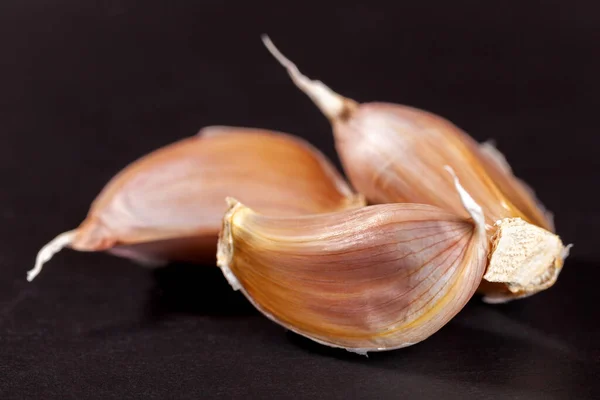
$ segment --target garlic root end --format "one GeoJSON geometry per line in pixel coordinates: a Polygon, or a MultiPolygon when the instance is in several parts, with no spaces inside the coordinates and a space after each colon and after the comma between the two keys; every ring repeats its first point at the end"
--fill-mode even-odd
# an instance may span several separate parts
{"type": "Polygon", "coordinates": [[[41,271],[44,264],[50,260],[53,256],[64,248],[70,246],[74,240],[78,230],[71,230],[60,234],[47,244],[38,252],[34,268],[27,272],[27,279],[30,283],[41,271]]]}
{"type": "Polygon", "coordinates": [[[519,218],[506,218],[495,223],[496,232],[492,238],[492,248],[488,268],[483,277],[487,282],[497,282],[505,284],[507,289],[505,292],[486,296],[483,300],[489,303],[499,303],[526,297],[547,289],[554,285],[562,269],[565,260],[572,245],[564,246],[560,238],[556,235],[544,229],[526,222],[519,218]]]}
{"type": "Polygon", "coordinates": [[[307,95],[328,118],[333,120],[342,116],[347,113],[349,105],[353,103],[332,90],[320,81],[312,80],[301,73],[295,64],[280,52],[267,35],[262,35],[261,38],[265,46],[275,59],[285,68],[295,85],[307,95]]]}

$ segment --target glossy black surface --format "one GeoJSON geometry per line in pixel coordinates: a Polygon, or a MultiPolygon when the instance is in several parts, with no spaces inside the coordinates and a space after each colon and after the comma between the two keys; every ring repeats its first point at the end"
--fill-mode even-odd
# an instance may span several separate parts
{"type": "Polygon", "coordinates": [[[313,3],[206,1],[4,1],[0,3],[0,291],[0,399],[171,398],[433,398],[600,399],[599,259],[598,232],[600,225],[598,186],[600,174],[598,120],[600,84],[600,7],[594,2],[518,2],[434,1],[356,4],[339,1],[313,3]],[[529,299],[502,306],[488,306],[475,299],[450,323],[427,341],[406,349],[364,357],[322,346],[287,332],[257,313],[240,294],[232,292],[219,270],[209,266],[175,265],[153,272],[112,256],[65,251],[54,258],[32,284],[24,280],[39,247],[58,233],[76,226],[103,185],[122,167],[147,152],[194,133],[204,126],[218,124],[262,127],[300,134],[337,161],[328,123],[263,48],[258,35],[264,32],[310,76],[323,80],[339,92],[360,101],[380,100],[414,105],[447,117],[481,141],[493,138],[518,175],[531,184],[548,208],[554,211],[559,234],[576,245],[555,288],[529,299]]]}

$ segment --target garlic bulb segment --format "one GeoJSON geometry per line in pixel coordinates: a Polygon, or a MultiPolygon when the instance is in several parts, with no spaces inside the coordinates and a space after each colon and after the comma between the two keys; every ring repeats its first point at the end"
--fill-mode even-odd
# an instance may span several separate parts
{"type": "MultiPolygon", "coordinates": [[[[513,240],[525,239],[537,226],[555,238],[548,254],[557,256],[556,260],[548,257],[546,265],[515,264],[526,260],[514,259],[511,269],[522,269],[523,276],[530,276],[531,280],[517,291],[519,295],[508,288],[515,282],[504,282],[498,278],[502,274],[494,268],[505,268],[494,262],[490,264],[491,272],[487,277],[496,276],[505,300],[533,294],[548,288],[546,276],[556,276],[564,261],[565,248],[559,238],[555,236],[552,215],[546,211],[526,184],[514,176],[505,158],[489,143],[480,144],[451,122],[432,113],[403,105],[377,102],[360,104],[336,93],[319,81],[314,81],[301,74],[296,66],[279,52],[267,37],[263,36],[264,43],[274,56],[287,70],[295,84],[311,98],[332,124],[336,147],[346,173],[353,186],[373,204],[402,202],[430,204],[466,217],[466,213],[457,197],[452,195],[453,183],[442,170],[446,164],[452,167],[466,189],[484,210],[490,239],[494,236],[498,227],[497,221],[518,218],[525,223],[515,230],[526,230],[530,233],[518,234],[513,240]]],[[[533,254],[541,250],[533,247],[537,241],[517,244],[521,248],[527,247],[526,254],[533,254]]],[[[493,285],[482,285],[481,292],[486,294],[493,285]]],[[[497,287],[493,290],[496,301],[500,302],[497,287]]],[[[517,234],[512,228],[509,234],[517,234]]]]}
{"type": "Polygon", "coordinates": [[[457,183],[460,195],[470,216],[466,219],[429,205],[413,204],[393,204],[377,205],[325,214],[294,217],[275,217],[262,215],[231,198],[220,235],[217,258],[224,275],[234,289],[242,291],[252,304],[273,321],[301,335],[328,346],[339,347],[358,353],[389,350],[410,346],[425,339],[440,329],[461,310],[475,292],[485,271],[488,247],[482,210],[457,183]]]}
{"type": "Polygon", "coordinates": [[[288,134],[257,129],[219,126],[205,128],[196,136],[187,138],[159,149],[130,164],[109,182],[92,204],[87,217],[77,229],[60,235],[40,251],[34,269],[29,272],[27,280],[32,280],[54,253],[65,247],[81,251],[106,251],[117,256],[128,258],[148,266],[157,266],[169,261],[209,262],[214,264],[218,236],[226,206],[223,200],[228,196],[235,196],[266,215],[287,216],[324,213],[363,206],[365,202],[361,195],[356,195],[328,159],[306,141],[288,134]]]}

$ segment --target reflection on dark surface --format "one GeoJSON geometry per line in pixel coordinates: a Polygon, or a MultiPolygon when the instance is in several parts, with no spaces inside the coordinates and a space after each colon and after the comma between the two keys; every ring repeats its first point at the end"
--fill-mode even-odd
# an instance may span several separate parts
{"type": "Polygon", "coordinates": [[[150,311],[156,316],[172,313],[188,313],[202,315],[222,315],[227,316],[256,314],[257,312],[245,298],[241,292],[234,291],[224,277],[220,269],[213,265],[199,265],[180,263],[176,263],[157,269],[153,272],[156,284],[151,293],[150,302],[150,311]]]}
{"type": "MultiPolygon", "coordinates": [[[[170,357],[191,370],[200,363],[210,363],[213,380],[224,374],[230,379],[255,368],[271,376],[290,374],[302,376],[325,387],[338,379],[338,385],[349,381],[375,396],[379,393],[442,393],[454,391],[529,399],[566,398],[591,399],[599,365],[597,313],[598,291],[581,289],[580,275],[594,282],[599,276],[597,264],[571,259],[553,288],[530,298],[502,305],[488,305],[475,298],[448,324],[428,339],[413,346],[389,352],[369,353],[367,357],[322,345],[286,330],[272,322],[255,310],[241,293],[233,291],[218,268],[211,266],[176,264],[152,271],[133,267],[129,262],[108,257],[68,253],[63,256],[66,262],[84,260],[90,264],[58,263],[34,285],[16,285],[27,292],[25,297],[12,296],[15,303],[5,302],[4,335],[10,333],[18,345],[36,349],[36,364],[22,363],[16,347],[4,348],[7,361],[21,365],[23,371],[50,371],[56,363],[55,354],[71,361],[73,349],[92,364],[97,371],[104,371],[115,361],[136,363],[139,373],[159,374],[142,362],[149,353],[161,358],[170,357]],[[53,346],[51,354],[41,351],[47,346],[53,346]]],[[[75,371],[65,364],[58,369],[70,379],[75,379],[75,371]]],[[[176,377],[179,373],[160,370],[160,376],[176,377]]],[[[130,370],[125,376],[137,376],[137,370],[130,370]]]]}
{"type": "MultiPolygon", "coordinates": [[[[476,297],[446,326],[427,340],[410,347],[394,351],[369,353],[368,358],[345,350],[325,346],[280,327],[269,331],[289,339],[287,343],[305,352],[371,368],[410,371],[414,374],[461,381],[472,384],[485,382],[486,385],[506,387],[507,392],[517,391],[535,396],[536,391],[552,392],[553,387],[575,386],[581,389],[571,394],[586,398],[598,361],[597,355],[586,351],[589,344],[580,342],[581,337],[587,338],[590,331],[597,330],[592,316],[597,314],[594,304],[598,293],[584,292],[578,288],[578,270],[595,268],[594,264],[570,259],[557,284],[551,289],[530,298],[501,305],[487,305],[476,297]],[[562,374],[566,367],[569,371],[577,370],[578,374],[562,374]],[[554,318],[560,314],[561,324],[554,324],[554,318]],[[545,378],[549,373],[554,377],[551,382],[545,378]]],[[[155,272],[157,287],[153,296],[155,313],[162,314],[185,312],[203,315],[253,315],[262,318],[241,294],[232,290],[218,268],[177,264],[155,272]]]]}
{"type": "MultiPolygon", "coordinates": [[[[550,289],[529,298],[498,305],[489,305],[482,302],[478,296],[474,297],[466,307],[441,332],[451,329],[464,329],[478,332],[477,337],[500,336],[507,340],[530,342],[536,347],[550,351],[556,351],[575,359],[585,359],[586,355],[577,349],[576,332],[569,332],[568,327],[578,327],[586,331],[597,330],[594,318],[598,316],[596,308],[598,301],[598,292],[580,290],[577,274],[578,270],[585,269],[599,275],[594,264],[569,258],[566,269],[561,274],[556,285],[550,289]],[[556,317],[560,317],[561,324],[554,323],[556,317]]],[[[240,292],[234,291],[224,278],[221,270],[213,265],[197,265],[177,263],[153,271],[155,285],[150,294],[150,309],[153,314],[158,315],[173,313],[188,313],[202,315],[258,315],[258,313],[240,292]]],[[[328,348],[301,337],[290,332],[293,342],[304,347],[316,349],[328,348]]],[[[445,334],[437,333],[434,337],[445,334]]]]}
{"type": "Polygon", "coordinates": [[[504,393],[527,393],[527,398],[545,398],[549,395],[558,395],[575,398],[593,398],[591,391],[599,370],[598,345],[589,353],[590,345],[580,340],[598,329],[594,319],[597,293],[584,293],[577,288],[578,279],[576,271],[582,268],[595,268],[594,264],[570,260],[571,271],[567,270],[555,288],[531,298],[502,305],[488,305],[475,298],[445,327],[425,341],[410,347],[391,352],[369,353],[369,359],[338,349],[331,349],[289,332],[290,341],[305,350],[322,356],[331,357],[353,363],[361,363],[370,368],[408,371],[418,376],[501,388],[504,393]],[[587,309],[570,310],[568,305],[588,303],[587,309]],[[561,393],[560,388],[572,387],[571,393],[561,393]],[[560,315],[561,324],[554,323],[553,315],[560,315]]]}

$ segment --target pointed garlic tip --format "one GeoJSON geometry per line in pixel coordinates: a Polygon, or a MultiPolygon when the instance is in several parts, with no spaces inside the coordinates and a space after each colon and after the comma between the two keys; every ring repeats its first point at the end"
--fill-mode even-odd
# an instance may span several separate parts
{"type": "Polygon", "coordinates": [[[60,234],[41,249],[37,254],[35,266],[27,274],[27,280],[30,282],[42,271],[43,265],[51,259],[54,255],[64,248],[70,245],[74,241],[77,231],[75,230],[71,230],[60,234]]]}
{"type": "Polygon", "coordinates": [[[573,244],[569,244],[563,248],[561,252],[561,257],[563,261],[563,263],[570,254],[570,249],[575,245],[573,244]]]}
{"type": "Polygon", "coordinates": [[[544,229],[526,222],[519,218],[506,218],[495,223],[496,232],[492,238],[492,248],[488,268],[483,278],[490,282],[499,282],[504,284],[508,290],[504,293],[489,294],[484,300],[489,303],[500,303],[516,299],[528,297],[553,286],[562,270],[564,260],[568,254],[571,245],[564,246],[560,238],[556,235],[544,229]]]}
{"type": "Polygon", "coordinates": [[[347,112],[348,100],[336,93],[320,81],[312,80],[301,73],[295,64],[280,52],[267,35],[262,35],[261,38],[265,46],[273,56],[287,71],[295,85],[306,94],[329,119],[335,119],[347,112]]]}
{"type": "Polygon", "coordinates": [[[473,219],[480,234],[485,234],[485,219],[484,214],[482,209],[462,186],[457,176],[454,171],[450,166],[447,165],[443,167],[453,178],[455,187],[461,199],[463,206],[473,219]]]}

